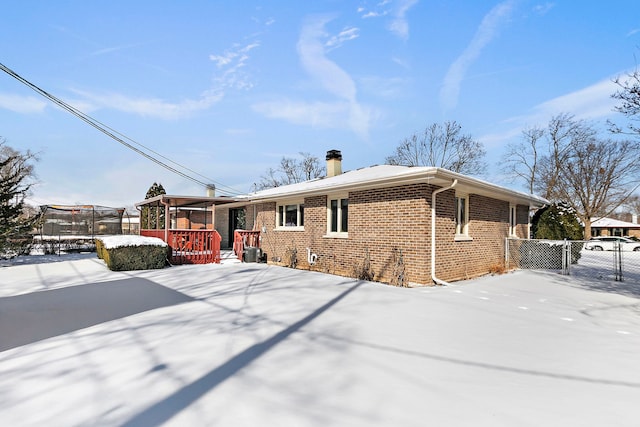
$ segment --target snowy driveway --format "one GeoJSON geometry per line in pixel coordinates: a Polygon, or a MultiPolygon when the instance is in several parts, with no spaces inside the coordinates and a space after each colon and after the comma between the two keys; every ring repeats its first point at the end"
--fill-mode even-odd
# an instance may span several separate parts
{"type": "Polygon", "coordinates": [[[0,268],[0,418],[0,425],[23,426],[410,426],[439,425],[462,426],[637,426],[640,419],[640,294],[636,290],[573,280],[555,274],[525,271],[464,282],[447,287],[403,289],[345,278],[259,264],[183,266],[145,272],[110,272],[99,259],[90,259],[0,268]]]}

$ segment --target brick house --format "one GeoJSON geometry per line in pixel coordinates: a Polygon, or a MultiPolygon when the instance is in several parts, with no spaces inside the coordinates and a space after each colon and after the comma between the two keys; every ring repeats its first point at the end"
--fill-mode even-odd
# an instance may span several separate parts
{"type": "Polygon", "coordinates": [[[222,238],[222,246],[231,247],[235,216],[240,209],[244,210],[246,229],[260,231],[260,245],[269,262],[346,276],[370,273],[376,281],[406,285],[441,283],[474,277],[504,268],[505,237],[529,238],[529,211],[548,203],[544,198],[515,191],[483,181],[436,167],[373,166],[342,173],[340,151],[332,150],[327,153],[327,177],[251,193],[235,203],[216,206],[215,225],[222,238]]]}
{"type": "Polygon", "coordinates": [[[624,221],[616,219],[603,217],[604,218],[592,218],[592,237],[607,236],[619,236],[640,238],[640,223],[639,225],[637,215],[633,215],[631,222],[624,221]]]}

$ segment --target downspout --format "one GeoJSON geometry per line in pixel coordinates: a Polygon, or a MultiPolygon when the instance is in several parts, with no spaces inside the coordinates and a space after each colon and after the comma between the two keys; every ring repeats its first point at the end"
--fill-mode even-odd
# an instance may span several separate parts
{"type": "Polygon", "coordinates": [[[458,181],[455,179],[449,187],[440,188],[432,193],[431,214],[431,275],[432,281],[438,285],[449,285],[449,283],[437,278],[435,272],[436,259],[435,255],[436,241],[436,196],[437,194],[454,188],[458,181]]]}

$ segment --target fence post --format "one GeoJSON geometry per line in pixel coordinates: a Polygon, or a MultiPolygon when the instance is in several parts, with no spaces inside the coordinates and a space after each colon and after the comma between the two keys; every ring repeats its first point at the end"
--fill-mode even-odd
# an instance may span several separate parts
{"type": "Polygon", "coordinates": [[[615,281],[624,281],[623,275],[622,254],[622,246],[621,242],[617,241],[614,244],[614,263],[615,277],[615,281]]]}
{"type": "Polygon", "coordinates": [[[505,239],[505,269],[508,270],[510,269],[509,260],[509,250],[510,252],[509,243],[509,239],[507,236],[505,239]]]}
{"type": "Polygon", "coordinates": [[[571,266],[573,262],[573,242],[565,238],[565,241],[563,249],[563,264],[564,262],[563,271],[563,275],[571,275],[571,266]]]}

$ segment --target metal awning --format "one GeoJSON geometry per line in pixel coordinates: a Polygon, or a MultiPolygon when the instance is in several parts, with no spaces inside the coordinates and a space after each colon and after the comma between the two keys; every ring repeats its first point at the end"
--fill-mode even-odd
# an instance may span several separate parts
{"type": "Polygon", "coordinates": [[[162,194],[137,203],[134,206],[139,207],[147,205],[157,205],[161,204],[170,206],[171,207],[204,207],[232,203],[242,200],[230,197],[218,196],[220,197],[204,197],[194,196],[172,195],[166,195],[162,194]]]}

